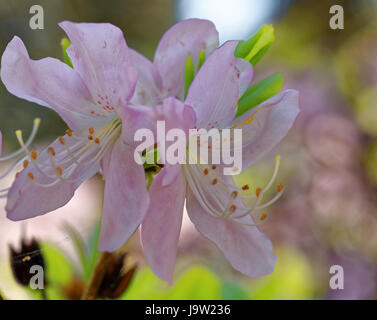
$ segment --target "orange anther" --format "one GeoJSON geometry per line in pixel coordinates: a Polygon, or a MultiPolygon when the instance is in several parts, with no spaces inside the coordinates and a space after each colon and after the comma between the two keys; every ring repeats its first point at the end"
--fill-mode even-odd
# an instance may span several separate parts
{"type": "Polygon", "coordinates": [[[209,171],[206,167],[206,169],[204,169],[204,175],[206,175],[210,172],[209,171]]]}
{"type": "Polygon", "coordinates": [[[212,168],[214,171],[216,169],[216,165],[213,165],[212,168]]]}
{"type": "Polygon", "coordinates": [[[55,157],[56,153],[53,147],[49,147],[48,150],[49,154],[50,152],[53,157],[54,155],[55,157]]]}
{"type": "Polygon", "coordinates": [[[212,185],[216,185],[218,181],[216,177],[214,180],[213,178],[212,185]]]}
{"type": "Polygon", "coordinates": [[[65,143],[63,137],[59,137],[58,139],[61,144],[64,145],[65,143]]]}
{"type": "Polygon", "coordinates": [[[89,135],[88,138],[89,140],[93,140],[93,136],[89,135]]]}
{"type": "Polygon", "coordinates": [[[34,160],[36,160],[37,156],[37,152],[35,151],[34,150],[31,154],[31,158],[34,160]]]}
{"type": "Polygon", "coordinates": [[[258,198],[261,192],[261,188],[257,188],[256,191],[256,195],[258,198]]]}
{"type": "Polygon", "coordinates": [[[34,176],[32,172],[28,172],[28,176],[32,181],[34,178],[34,176]]]}
{"type": "Polygon", "coordinates": [[[283,190],[283,185],[281,184],[280,183],[277,187],[277,191],[280,192],[283,190]]]}
{"type": "Polygon", "coordinates": [[[61,167],[57,167],[56,169],[59,175],[61,176],[63,171],[61,167]]]}
{"type": "Polygon", "coordinates": [[[25,169],[28,167],[29,163],[28,159],[27,161],[26,159],[23,163],[24,170],[25,169]]]}
{"type": "Polygon", "coordinates": [[[69,128],[67,131],[66,129],[66,133],[68,136],[72,136],[72,132],[69,128]]]}
{"type": "Polygon", "coordinates": [[[92,135],[94,133],[94,129],[93,128],[89,128],[89,133],[92,135]]]}
{"type": "Polygon", "coordinates": [[[263,213],[260,218],[261,221],[263,221],[267,218],[267,214],[265,213],[263,213]]]}
{"type": "Polygon", "coordinates": [[[22,259],[22,262],[30,261],[31,259],[32,258],[28,255],[26,256],[22,259]]]}
{"type": "Polygon", "coordinates": [[[232,199],[233,198],[236,198],[238,196],[238,192],[237,191],[233,191],[231,194],[232,199]]]}
{"type": "Polygon", "coordinates": [[[242,186],[242,190],[249,190],[249,185],[247,184],[242,186]]]}
{"type": "Polygon", "coordinates": [[[232,204],[234,205],[231,205],[229,209],[230,213],[236,212],[234,211],[237,209],[236,205],[232,204]]]}
{"type": "Polygon", "coordinates": [[[96,144],[99,144],[100,142],[99,138],[96,138],[95,141],[96,144]]]}

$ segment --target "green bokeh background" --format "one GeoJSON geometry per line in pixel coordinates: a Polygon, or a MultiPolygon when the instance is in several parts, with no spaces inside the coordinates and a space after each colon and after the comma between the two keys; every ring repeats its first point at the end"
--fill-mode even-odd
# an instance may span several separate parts
{"type": "MultiPolygon", "coordinates": [[[[286,80],[284,88],[297,88],[301,93],[300,103],[302,112],[294,128],[278,149],[282,157],[282,169],[278,178],[287,186],[287,193],[271,210],[274,214],[262,229],[272,238],[278,259],[274,274],[256,279],[248,279],[233,270],[215,247],[196,235],[184,245],[178,260],[174,285],[170,287],[155,277],[141,259],[137,274],[121,299],[375,299],[377,295],[377,206],[377,30],[376,26],[377,4],[373,0],[347,1],[308,0],[288,2],[273,20],[276,38],[275,43],[254,71],[257,81],[274,72],[281,72],[286,80]],[[334,264],[341,264],[345,270],[345,290],[339,291],[329,289],[329,267],[334,264]],[[345,14],[345,30],[332,30],[329,26],[329,9],[332,4],[342,4],[345,14]]],[[[158,41],[164,31],[179,19],[176,0],[137,1],[38,0],[45,13],[45,30],[33,30],[29,28],[29,8],[36,2],[26,0],[12,1],[0,0],[0,50],[1,54],[14,35],[21,36],[33,59],[50,56],[62,59],[60,40],[65,35],[57,25],[58,21],[112,22],[124,31],[128,45],[152,59],[158,41]]],[[[33,118],[40,117],[43,122],[36,143],[46,143],[65,131],[65,125],[54,112],[17,98],[7,92],[4,85],[0,83],[0,127],[3,133],[5,154],[17,148],[14,130],[22,128],[26,136],[31,128],[33,118]]],[[[81,268],[52,239],[43,246],[50,283],[48,295],[52,299],[66,298],[62,289],[78,275],[87,280],[97,258],[94,238],[86,241],[92,248],[81,268]]],[[[240,184],[262,185],[268,178],[273,164],[272,157],[267,157],[265,161],[252,167],[235,180],[240,184]]],[[[10,278],[10,273],[0,274],[0,289],[6,297],[9,286],[19,286],[10,278]]],[[[131,254],[141,254],[135,239],[127,249],[131,254]]],[[[2,255],[0,262],[0,270],[9,269],[7,255],[2,255]]],[[[39,298],[35,292],[28,292],[27,297],[39,298]]],[[[15,294],[8,298],[26,297],[15,294]]],[[[75,226],[79,233],[83,226],[75,226]]],[[[250,36],[257,30],[249,30],[250,36]]],[[[69,236],[67,241],[75,241],[69,236]]]]}

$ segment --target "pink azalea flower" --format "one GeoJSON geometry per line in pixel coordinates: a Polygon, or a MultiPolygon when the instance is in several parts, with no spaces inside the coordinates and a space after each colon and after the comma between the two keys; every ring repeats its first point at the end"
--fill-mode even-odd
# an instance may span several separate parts
{"type": "MultiPolygon", "coordinates": [[[[149,204],[143,167],[135,163],[133,155],[133,145],[125,143],[123,113],[134,93],[137,79],[137,71],[133,66],[132,57],[121,30],[111,24],[103,23],[99,24],[62,22],[60,25],[68,35],[72,44],[68,50],[74,69],[60,61],[52,58],[37,60],[31,60],[22,41],[17,36],[9,43],[2,57],[1,66],[1,78],[7,89],[16,96],[53,109],[60,115],[70,128],[65,134],[39,153],[29,148],[29,142],[24,142],[20,130],[17,136],[24,152],[24,169],[18,175],[7,194],[6,212],[9,219],[17,221],[45,214],[66,204],[72,197],[75,191],[82,182],[101,170],[106,180],[100,241],[100,247],[108,249],[116,249],[126,241],[139,225],[149,204]]],[[[39,125],[35,122],[34,130],[39,125]]]]}
{"type": "MultiPolygon", "coordinates": [[[[184,205],[185,201],[189,216],[199,232],[217,245],[235,269],[251,277],[261,276],[272,272],[276,261],[271,242],[256,226],[266,219],[266,214],[261,211],[279,198],[283,190],[281,185],[277,185],[277,195],[271,200],[262,204],[263,195],[272,186],[277,174],[280,160],[276,156],[276,166],[271,179],[264,188],[257,189],[255,195],[246,195],[243,191],[250,188],[247,184],[241,188],[235,186],[231,177],[223,174],[222,166],[197,164],[171,165],[167,164],[155,177],[150,187],[150,206],[142,223],[141,236],[143,247],[147,261],[156,275],[168,282],[172,282],[184,205]],[[251,200],[255,201],[250,205],[251,200]]],[[[125,116],[134,119],[133,126],[155,129],[157,120],[166,120],[166,132],[171,128],[204,128],[208,130],[213,127],[218,129],[231,128],[242,128],[243,142],[243,169],[247,168],[268,153],[289,131],[299,111],[298,104],[298,92],[293,90],[284,91],[235,119],[237,101],[249,85],[253,74],[252,66],[244,60],[233,57],[237,42],[230,41],[214,51],[208,58],[197,74],[190,88],[185,102],[172,98],[164,99],[162,103],[153,108],[133,107],[128,108],[125,116]]]]}

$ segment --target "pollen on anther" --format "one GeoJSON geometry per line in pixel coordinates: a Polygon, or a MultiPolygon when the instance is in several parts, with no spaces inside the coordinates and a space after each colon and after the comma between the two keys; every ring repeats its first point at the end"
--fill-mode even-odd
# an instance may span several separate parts
{"type": "Polygon", "coordinates": [[[32,181],[34,178],[34,176],[32,172],[28,172],[28,176],[32,181]]]}
{"type": "Polygon", "coordinates": [[[93,140],[93,136],[89,135],[88,138],[89,140],[93,140]]]}
{"type": "Polygon", "coordinates": [[[56,154],[55,149],[53,147],[49,147],[48,150],[49,154],[50,152],[52,156],[55,156],[56,154]]]}
{"type": "Polygon", "coordinates": [[[212,165],[212,170],[215,170],[216,169],[216,165],[212,165]]]}
{"type": "Polygon", "coordinates": [[[28,167],[29,163],[28,159],[27,161],[26,159],[23,163],[24,170],[25,169],[28,167]]]}
{"type": "Polygon", "coordinates": [[[231,205],[229,209],[230,213],[236,212],[234,211],[237,209],[236,205],[232,204],[234,205],[231,205]]]}
{"type": "Polygon", "coordinates": [[[214,180],[213,178],[212,185],[216,185],[218,181],[216,177],[214,180]]]}
{"type": "Polygon", "coordinates": [[[256,195],[258,198],[261,192],[261,188],[257,188],[256,191],[256,195]]]}
{"type": "Polygon", "coordinates": [[[263,213],[260,218],[261,221],[263,221],[267,218],[267,214],[265,213],[263,213]]]}
{"type": "Polygon", "coordinates": [[[280,192],[283,190],[283,185],[281,184],[280,183],[277,187],[277,191],[280,192]]]}
{"type": "Polygon", "coordinates": [[[57,167],[56,169],[59,175],[61,176],[63,171],[61,167],[57,167]]]}
{"type": "Polygon", "coordinates": [[[37,152],[35,151],[34,150],[31,154],[31,158],[34,160],[36,160],[37,156],[37,152]]]}
{"type": "Polygon", "coordinates": [[[242,186],[242,190],[249,190],[249,185],[247,184],[242,186]]]}
{"type": "Polygon", "coordinates": [[[207,168],[205,169],[204,170],[204,175],[208,175],[209,171],[207,168]]]}
{"type": "Polygon", "coordinates": [[[64,145],[65,143],[63,137],[59,137],[58,139],[61,144],[64,145]]]}
{"type": "Polygon", "coordinates": [[[96,144],[99,144],[100,142],[99,138],[96,138],[95,141],[96,144]]]}
{"type": "Polygon", "coordinates": [[[66,133],[68,136],[72,136],[72,132],[69,128],[67,131],[66,129],[66,133]]]}
{"type": "Polygon", "coordinates": [[[92,135],[94,133],[94,129],[93,128],[89,128],[89,133],[92,135]]]}
{"type": "Polygon", "coordinates": [[[30,261],[31,259],[32,258],[28,255],[26,256],[22,259],[22,262],[30,261]]]}

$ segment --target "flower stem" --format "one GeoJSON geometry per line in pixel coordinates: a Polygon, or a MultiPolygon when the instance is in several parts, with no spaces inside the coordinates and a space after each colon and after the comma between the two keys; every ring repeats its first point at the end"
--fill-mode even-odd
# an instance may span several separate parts
{"type": "Polygon", "coordinates": [[[91,277],[87,286],[84,291],[83,295],[81,299],[84,300],[92,300],[96,299],[101,283],[106,271],[108,264],[110,261],[111,253],[107,252],[103,252],[100,257],[97,263],[94,271],[91,277]]]}

